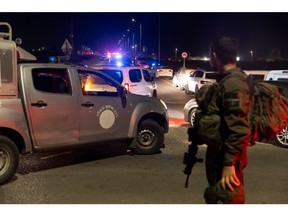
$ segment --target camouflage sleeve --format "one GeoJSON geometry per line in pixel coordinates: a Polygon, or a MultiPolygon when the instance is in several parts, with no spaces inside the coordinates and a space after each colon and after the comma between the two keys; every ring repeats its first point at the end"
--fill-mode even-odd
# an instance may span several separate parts
{"type": "Polygon", "coordinates": [[[223,83],[222,100],[223,115],[224,131],[222,131],[224,137],[223,144],[224,158],[223,165],[229,166],[235,164],[235,161],[241,157],[241,153],[245,150],[250,140],[250,130],[248,122],[249,95],[249,89],[247,84],[244,80],[232,78],[223,83]]]}

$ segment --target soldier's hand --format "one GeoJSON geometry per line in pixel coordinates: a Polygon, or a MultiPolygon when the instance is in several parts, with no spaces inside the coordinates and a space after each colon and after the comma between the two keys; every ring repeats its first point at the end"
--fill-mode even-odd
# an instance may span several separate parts
{"type": "Polygon", "coordinates": [[[222,174],[221,185],[224,190],[225,190],[227,186],[227,188],[232,191],[234,190],[234,187],[236,187],[240,186],[240,182],[236,175],[235,168],[234,166],[224,166],[223,169],[222,174]]]}

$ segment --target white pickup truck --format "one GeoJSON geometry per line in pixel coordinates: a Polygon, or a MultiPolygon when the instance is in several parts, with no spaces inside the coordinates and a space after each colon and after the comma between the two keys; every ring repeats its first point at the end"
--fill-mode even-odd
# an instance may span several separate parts
{"type": "Polygon", "coordinates": [[[151,154],[159,152],[164,145],[164,134],[168,132],[169,126],[167,108],[164,102],[156,98],[132,94],[128,92],[122,85],[112,78],[99,71],[88,68],[64,64],[42,63],[17,63],[18,50],[16,44],[12,39],[11,26],[7,23],[0,23],[0,27],[7,27],[8,32],[0,32],[0,185],[9,181],[17,171],[20,154],[67,147],[103,142],[114,140],[127,140],[128,147],[133,148],[137,154],[151,154]]]}

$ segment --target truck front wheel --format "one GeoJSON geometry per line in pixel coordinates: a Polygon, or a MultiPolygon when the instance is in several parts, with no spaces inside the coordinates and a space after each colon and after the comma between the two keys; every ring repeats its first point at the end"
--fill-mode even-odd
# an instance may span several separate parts
{"type": "Polygon", "coordinates": [[[19,163],[19,153],[15,143],[8,138],[4,136],[0,136],[0,185],[1,185],[7,182],[13,177],[17,170],[19,163]]]}
{"type": "Polygon", "coordinates": [[[135,150],[136,154],[152,154],[159,153],[164,141],[164,131],[162,127],[156,122],[152,120],[144,120],[140,125],[137,132],[137,137],[135,138],[136,144],[135,150]]]}

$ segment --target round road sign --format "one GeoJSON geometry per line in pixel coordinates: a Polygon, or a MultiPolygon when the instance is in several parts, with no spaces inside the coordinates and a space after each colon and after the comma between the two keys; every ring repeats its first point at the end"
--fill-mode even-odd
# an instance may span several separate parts
{"type": "Polygon", "coordinates": [[[181,58],[185,58],[183,59],[187,58],[188,55],[187,52],[182,52],[181,56],[183,57],[181,58]]]}

